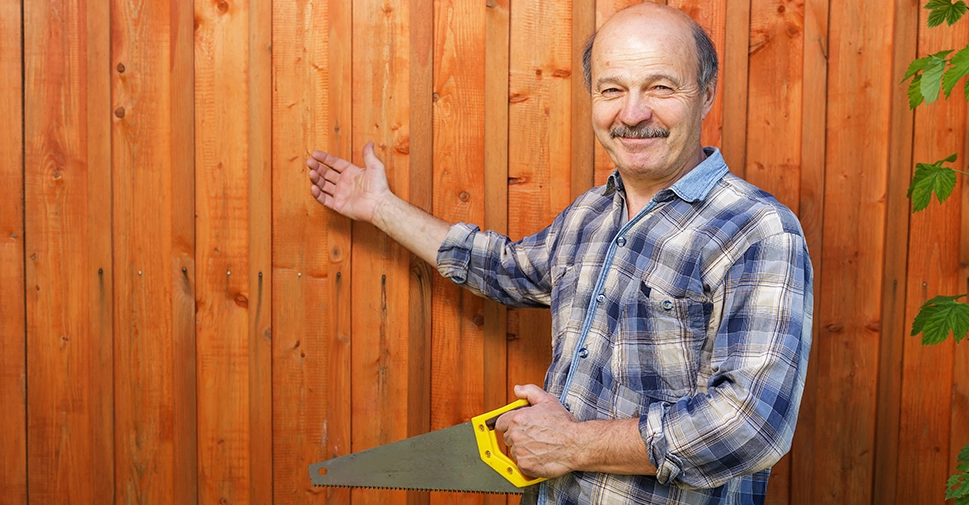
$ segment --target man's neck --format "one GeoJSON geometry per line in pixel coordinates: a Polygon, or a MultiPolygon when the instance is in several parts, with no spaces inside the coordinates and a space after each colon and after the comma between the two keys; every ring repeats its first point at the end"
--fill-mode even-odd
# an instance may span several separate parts
{"type": "Polygon", "coordinates": [[[680,179],[705,160],[707,156],[702,148],[698,148],[696,153],[691,162],[685,164],[685,168],[673,173],[667,178],[658,180],[654,179],[639,179],[624,173],[620,167],[619,171],[623,178],[628,218],[631,219],[647,205],[657,193],[672,186],[680,179]]]}

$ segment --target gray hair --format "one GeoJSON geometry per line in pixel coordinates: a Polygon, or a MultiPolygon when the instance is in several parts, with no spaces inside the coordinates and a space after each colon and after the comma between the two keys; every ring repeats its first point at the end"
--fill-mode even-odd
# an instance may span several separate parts
{"type": "MultiPolygon", "coordinates": [[[[698,64],[697,83],[700,90],[706,90],[708,86],[715,85],[717,81],[719,65],[718,58],[713,42],[704,29],[698,24],[694,22],[691,27],[698,57],[698,64]]],[[[585,86],[591,93],[591,61],[593,44],[597,33],[595,33],[589,38],[582,55],[582,67],[585,86]]]]}

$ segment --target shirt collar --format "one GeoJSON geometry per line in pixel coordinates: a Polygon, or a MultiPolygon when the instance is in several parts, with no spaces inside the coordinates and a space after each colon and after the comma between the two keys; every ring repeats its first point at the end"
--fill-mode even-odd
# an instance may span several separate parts
{"type": "MultiPolygon", "coordinates": [[[[705,160],[688,172],[670,187],[659,192],[654,198],[658,200],[670,200],[674,194],[683,200],[689,202],[702,201],[729,170],[719,150],[715,147],[704,147],[704,152],[707,156],[705,160]]],[[[610,196],[617,191],[624,194],[624,186],[617,168],[607,180],[603,196],[610,196]]]]}

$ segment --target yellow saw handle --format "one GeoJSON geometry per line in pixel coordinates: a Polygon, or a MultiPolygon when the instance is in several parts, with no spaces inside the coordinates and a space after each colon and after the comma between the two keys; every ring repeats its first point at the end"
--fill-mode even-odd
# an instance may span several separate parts
{"type": "Polygon", "coordinates": [[[511,483],[520,488],[528,486],[547,480],[547,478],[531,478],[522,474],[516,463],[502,452],[499,446],[495,431],[495,421],[503,413],[520,408],[529,406],[528,400],[521,399],[505,406],[472,418],[472,423],[481,459],[511,483]]]}

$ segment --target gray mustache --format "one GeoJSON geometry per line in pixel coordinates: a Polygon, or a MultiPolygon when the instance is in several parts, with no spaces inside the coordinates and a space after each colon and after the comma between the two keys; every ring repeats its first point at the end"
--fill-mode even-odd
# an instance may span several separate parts
{"type": "Polygon", "coordinates": [[[622,137],[627,138],[665,138],[669,137],[670,133],[668,129],[646,125],[631,127],[625,125],[621,125],[610,130],[610,138],[622,137]]]}

